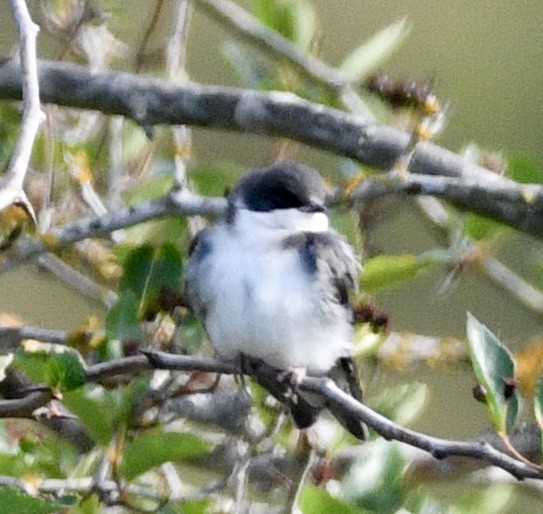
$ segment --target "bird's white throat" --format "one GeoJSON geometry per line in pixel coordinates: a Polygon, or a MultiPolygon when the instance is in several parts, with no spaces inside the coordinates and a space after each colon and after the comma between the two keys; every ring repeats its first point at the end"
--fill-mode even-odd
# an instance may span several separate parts
{"type": "Polygon", "coordinates": [[[264,212],[258,212],[243,208],[237,208],[234,222],[237,229],[246,236],[250,236],[250,234],[261,234],[263,230],[267,229],[276,230],[284,230],[290,232],[326,232],[329,228],[329,220],[327,215],[323,212],[303,212],[296,208],[284,209],[280,209],[264,212]]]}

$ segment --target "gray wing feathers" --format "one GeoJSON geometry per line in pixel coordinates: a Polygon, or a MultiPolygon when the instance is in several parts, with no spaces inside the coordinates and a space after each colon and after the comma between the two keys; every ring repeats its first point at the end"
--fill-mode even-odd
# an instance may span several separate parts
{"type": "Polygon", "coordinates": [[[315,276],[324,284],[332,287],[327,289],[333,293],[337,302],[343,305],[347,305],[349,301],[348,292],[352,289],[357,290],[360,266],[355,258],[352,248],[344,237],[334,231],[324,232],[305,232],[287,237],[284,242],[284,248],[294,247],[298,249],[302,263],[307,272],[315,276]]]}

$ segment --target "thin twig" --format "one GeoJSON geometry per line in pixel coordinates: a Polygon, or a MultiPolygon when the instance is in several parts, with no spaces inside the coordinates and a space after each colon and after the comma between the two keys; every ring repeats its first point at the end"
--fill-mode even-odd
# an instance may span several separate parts
{"type": "Polygon", "coordinates": [[[292,483],[291,493],[287,499],[285,512],[288,512],[293,514],[297,514],[302,512],[299,506],[301,495],[306,483],[318,460],[318,455],[315,448],[313,446],[308,450],[306,459],[298,483],[292,483]]]}
{"type": "Polygon", "coordinates": [[[183,497],[183,484],[175,467],[170,461],[161,465],[161,470],[168,485],[168,488],[170,492],[169,496],[170,500],[175,501],[180,501],[183,497]]]}
{"type": "MultiPolygon", "coordinates": [[[[189,26],[191,17],[191,4],[189,0],[177,0],[172,33],[166,49],[166,60],[168,75],[172,82],[186,82],[188,76],[185,68],[189,26]]],[[[194,190],[187,177],[187,163],[190,157],[192,142],[192,136],[190,128],[186,125],[179,125],[172,128],[174,151],[174,179],[175,187],[180,191],[185,191],[192,194],[194,190]]],[[[189,231],[193,237],[205,225],[200,217],[189,218],[189,231]]]]}
{"type": "Polygon", "coordinates": [[[140,45],[136,54],[136,73],[140,73],[142,71],[144,60],[146,50],[151,36],[157,25],[164,2],[164,0],[156,0],[155,6],[151,20],[147,28],[140,45]]]}
{"type": "Polygon", "coordinates": [[[508,292],[526,307],[539,314],[543,314],[543,292],[536,288],[495,258],[491,257],[487,257],[483,259],[482,268],[486,275],[502,288],[508,292]]]}
{"type": "MultiPolygon", "coordinates": [[[[526,307],[539,314],[543,314],[543,293],[497,259],[491,256],[483,256],[479,269],[499,286],[507,292],[514,298],[526,307]]],[[[439,230],[440,234],[451,239],[458,237],[457,233],[452,236],[451,231],[455,231],[456,227],[451,226],[451,215],[439,201],[432,197],[423,196],[418,198],[416,203],[424,213],[427,220],[431,223],[433,228],[439,230]]],[[[477,244],[477,243],[464,235],[462,235],[463,245],[469,248],[477,244]]]]}
{"type": "Polygon", "coordinates": [[[14,327],[5,325],[0,325],[0,346],[2,353],[8,353],[14,349],[23,339],[34,339],[45,342],[59,344],[66,344],[68,335],[67,331],[46,328],[25,326],[14,327]],[[4,340],[9,338],[10,342],[10,346],[8,347],[4,346],[4,340]]]}
{"type": "Polygon", "coordinates": [[[22,203],[30,216],[35,219],[34,211],[23,190],[23,186],[29,164],[34,141],[39,128],[46,116],[41,108],[37,66],[36,47],[36,39],[40,28],[32,21],[24,0],[10,0],[10,5],[19,35],[20,45],[20,66],[22,78],[23,115],[19,135],[4,179],[0,191],[0,210],[14,203],[22,203]]]}
{"type": "Polygon", "coordinates": [[[200,215],[217,216],[224,212],[226,201],[222,198],[209,198],[179,193],[166,196],[159,200],[147,202],[134,207],[123,208],[116,212],[106,214],[98,218],[84,218],[53,229],[49,233],[41,235],[37,238],[19,238],[10,250],[10,254],[0,263],[0,274],[30,259],[46,252],[56,250],[83,239],[108,237],[111,232],[157,218],[175,215],[200,215]]]}
{"type": "MultiPolygon", "coordinates": [[[[69,478],[65,479],[46,479],[39,481],[33,486],[23,480],[12,477],[4,476],[0,476],[0,487],[13,487],[33,496],[37,493],[54,494],[58,494],[62,491],[70,493],[78,493],[83,494],[92,492],[95,484],[94,477],[69,478]]],[[[163,500],[162,496],[153,489],[129,484],[124,487],[127,493],[148,498],[155,500],[163,500]]],[[[119,487],[115,481],[111,480],[105,480],[101,485],[103,491],[110,493],[118,491],[119,487]]]]}
{"type": "Polygon", "coordinates": [[[349,82],[347,76],[335,68],[328,66],[318,59],[306,54],[275,31],[269,29],[263,25],[248,12],[233,2],[224,0],[196,0],[197,5],[223,25],[234,29],[233,33],[237,36],[241,36],[244,41],[249,41],[261,49],[271,54],[275,57],[281,57],[287,60],[306,76],[317,81],[336,92],[345,87],[349,82]]]}
{"type": "Polygon", "coordinates": [[[230,29],[235,37],[241,38],[244,43],[249,42],[273,57],[281,59],[296,69],[305,77],[322,85],[332,92],[349,111],[359,114],[369,120],[374,120],[374,116],[354,89],[348,76],[338,69],[327,65],[321,60],[305,53],[291,42],[276,32],[267,28],[247,11],[230,0],[196,0],[197,4],[208,14],[224,26],[230,29]]]}
{"type": "Polygon", "coordinates": [[[98,284],[89,278],[73,268],[51,253],[45,253],[38,258],[38,263],[69,286],[88,298],[99,301],[107,307],[111,307],[117,300],[117,294],[111,290],[98,284]]]}
{"type": "Polygon", "coordinates": [[[362,404],[338,388],[334,382],[328,379],[305,377],[299,385],[299,390],[310,393],[323,395],[328,402],[332,402],[342,409],[361,420],[387,440],[396,440],[428,452],[437,459],[442,459],[453,456],[463,456],[482,460],[499,467],[508,472],[519,480],[527,478],[543,478],[543,470],[536,466],[530,466],[499,451],[486,442],[468,442],[447,440],[426,435],[400,426],[362,404]]]}

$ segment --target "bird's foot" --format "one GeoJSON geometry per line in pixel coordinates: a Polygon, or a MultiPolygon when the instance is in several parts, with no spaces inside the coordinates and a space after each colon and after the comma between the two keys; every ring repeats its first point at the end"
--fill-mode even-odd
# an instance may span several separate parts
{"type": "Polygon", "coordinates": [[[290,368],[292,369],[282,371],[278,376],[278,380],[283,383],[293,388],[297,387],[307,374],[307,368],[290,368]]]}

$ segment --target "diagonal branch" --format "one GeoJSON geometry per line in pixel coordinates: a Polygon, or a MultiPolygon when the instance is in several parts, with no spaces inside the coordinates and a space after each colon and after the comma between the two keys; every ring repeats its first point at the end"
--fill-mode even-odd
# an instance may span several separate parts
{"type": "Polygon", "coordinates": [[[269,53],[274,57],[279,57],[285,59],[303,74],[317,81],[333,91],[338,92],[349,84],[349,79],[344,73],[324,63],[319,59],[307,54],[274,31],[264,26],[248,12],[234,2],[217,0],[196,0],[196,4],[209,15],[225,26],[235,28],[233,34],[242,37],[243,41],[249,41],[260,49],[269,53]]]}
{"type": "MultiPolygon", "coordinates": [[[[332,380],[325,378],[306,377],[297,385],[301,392],[320,395],[328,404],[333,403],[336,411],[341,410],[347,414],[356,417],[369,426],[387,440],[395,440],[426,451],[439,460],[453,456],[462,456],[482,460],[505,470],[519,480],[527,478],[543,478],[543,469],[533,465],[528,465],[505,454],[483,441],[470,442],[447,440],[426,435],[400,426],[364,405],[360,403],[337,387],[332,380]]],[[[133,375],[154,369],[197,371],[226,374],[239,374],[243,373],[239,366],[228,361],[196,356],[173,355],[161,352],[147,352],[143,354],[109,361],[87,367],[86,382],[98,382],[104,379],[120,375],[133,375]]],[[[53,396],[46,391],[32,393],[24,398],[15,400],[4,400],[0,402],[0,417],[23,414],[30,415],[27,404],[32,401],[36,408],[47,403],[53,396]],[[37,395],[42,395],[40,405],[36,405],[37,395]],[[26,410],[19,406],[24,403],[26,410]]]]}
{"type": "Polygon", "coordinates": [[[318,393],[334,404],[365,423],[387,440],[395,440],[423,450],[429,453],[437,459],[442,459],[453,456],[463,456],[482,460],[499,467],[510,473],[519,480],[527,478],[543,478],[543,471],[540,467],[533,465],[528,465],[499,451],[484,441],[469,442],[448,440],[430,436],[402,427],[398,425],[366,406],[360,403],[337,387],[335,383],[329,379],[306,377],[299,385],[300,390],[313,394],[318,393]]]}
{"type": "Polygon", "coordinates": [[[231,29],[232,35],[252,44],[260,50],[268,54],[272,57],[286,62],[303,76],[323,86],[337,96],[347,110],[362,115],[369,121],[374,121],[374,116],[364,102],[356,92],[352,82],[346,74],[340,70],[328,65],[321,60],[305,53],[299,48],[278,33],[266,27],[247,11],[230,0],[196,0],[197,5],[210,16],[227,28],[231,29]]]}
{"type": "MultiPolygon", "coordinates": [[[[68,107],[98,110],[104,113],[124,115],[147,127],[158,124],[191,125],[284,137],[355,159],[369,166],[384,170],[389,170],[408,148],[411,135],[396,129],[374,123],[362,117],[305,100],[291,93],[274,91],[265,92],[191,83],[176,87],[167,81],[117,72],[93,72],[82,66],[40,60],[38,68],[42,101],[68,107]]],[[[418,144],[409,165],[411,173],[475,178],[491,183],[508,181],[452,152],[428,142],[418,144]]],[[[22,94],[22,80],[20,66],[15,60],[9,60],[0,67],[0,99],[20,99],[22,94]]]]}
{"type": "Polygon", "coordinates": [[[90,238],[99,238],[106,237],[113,231],[165,216],[180,215],[190,216],[195,215],[217,216],[223,212],[226,206],[226,201],[222,198],[201,197],[183,192],[179,192],[164,196],[158,200],[146,202],[135,206],[126,207],[112,213],[108,213],[98,217],[83,218],[53,229],[49,232],[36,238],[19,238],[14,244],[9,253],[0,263],[0,274],[30,259],[46,252],[60,249],[75,242],[90,238]]]}

